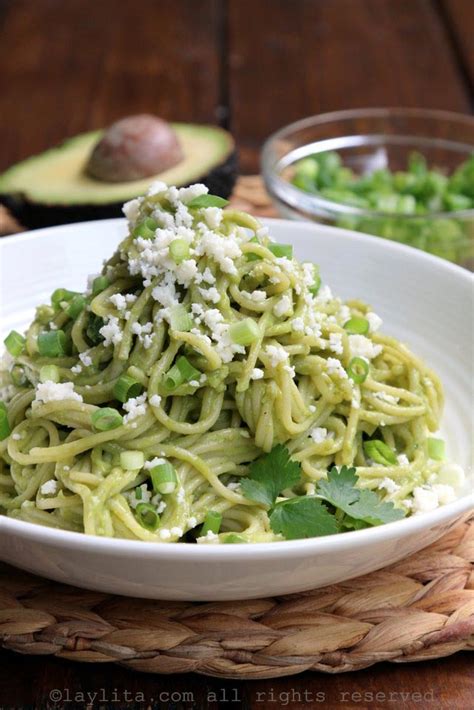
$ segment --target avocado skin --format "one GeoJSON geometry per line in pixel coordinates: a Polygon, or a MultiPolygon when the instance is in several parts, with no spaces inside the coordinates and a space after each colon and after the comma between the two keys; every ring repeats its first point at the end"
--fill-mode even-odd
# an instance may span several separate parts
{"type": "MultiPolygon", "coordinates": [[[[95,204],[77,204],[68,206],[33,202],[19,195],[5,194],[0,194],[0,201],[25,228],[34,229],[76,222],[122,217],[122,202],[99,205],[95,204]]],[[[227,199],[231,194],[237,178],[238,170],[238,160],[237,151],[233,151],[222,163],[200,178],[192,181],[194,183],[202,183],[208,187],[210,193],[227,199]]],[[[131,195],[130,199],[136,196],[131,195]]]]}

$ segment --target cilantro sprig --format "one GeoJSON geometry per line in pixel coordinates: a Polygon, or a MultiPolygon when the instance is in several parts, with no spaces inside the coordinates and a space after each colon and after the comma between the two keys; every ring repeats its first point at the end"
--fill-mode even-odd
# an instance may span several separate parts
{"type": "Polygon", "coordinates": [[[328,473],[327,479],[319,481],[314,496],[296,496],[285,500],[277,501],[281,492],[297,485],[301,480],[301,465],[291,459],[287,448],[278,444],[271,452],[258,459],[250,465],[248,477],[241,480],[241,488],[243,495],[268,509],[271,528],[276,534],[280,534],[287,539],[297,539],[327,535],[379,525],[401,519],[405,514],[403,510],[395,508],[392,502],[384,502],[375,492],[357,488],[358,478],[355,467],[332,467],[328,473]]]}

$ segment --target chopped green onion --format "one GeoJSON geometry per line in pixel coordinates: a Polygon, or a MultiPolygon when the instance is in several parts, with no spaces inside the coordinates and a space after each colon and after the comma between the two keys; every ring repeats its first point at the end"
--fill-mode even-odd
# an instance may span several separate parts
{"type": "Polygon", "coordinates": [[[11,434],[11,430],[8,418],[8,413],[7,408],[5,403],[0,401],[0,441],[5,439],[11,434]]]}
{"type": "Polygon", "coordinates": [[[245,346],[249,345],[256,341],[260,336],[260,331],[257,323],[251,318],[247,318],[243,320],[232,324],[229,329],[229,334],[232,341],[234,343],[245,346]]]}
{"type": "Polygon", "coordinates": [[[369,363],[361,357],[355,357],[351,359],[347,368],[347,373],[350,378],[357,384],[363,383],[366,379],[368,375],[369,371],[369,363]]]}
{"type": "Polygon", "coordinates": [[[395,454],[391,448],[381,440],[370,440],[364,442],[363,446],[365,454],[375,462],[387,466],[397,464],[397,459],[395,454]]]}
{"type": "Polygon", "coordinates": [[[153,505],[149,503],[139,503],[136,507],[135,513],[138,521],[144,528],[152,532],[156,531],[160,524],[160,518],[153,505]]]}
{"type": "Polygon", "coordinates": [[[238,534],[234,533],[230,533],[223,538],[223,543],[228,544],[233,544],[246,543],[247,541],[244,537],[238,534]]]}
{"type": "Polygon", "coordinates": [[[353,317],[346,322],[343,327],[350,334],[357,334],[366,335],[369,331],[369,322],[367,319],[360,317],[353,317]]]}
{"type": "Polygon", "coordinates": [[[55,307],[59,307],[61,303],[71,301],[75,296],[80,295],[76,292],[66,289],[62,288],[58,288],[52,293],[51,298],[51,302],[55,307]]]}
{"type": "Polygon", "coordinates": [[[222,521],[222,514],[218,512],[210,510],[206,514],[202,528],[199,536],[205,536],[209,532],[216,534],[220,533],[219,532],[222,521]]]}
{"type": "Polygon", "coordinates": [[[157,222],[151,218],[146,218],[138,224],[134,229],[132,233],[133,238],[137,238],[140,237],[144,239],[153,239],[155,235],[155,232],[158,227],[157,222]]]}
{"type": "Polygon", "coordinates": [[[435,438],[427,438],[428,449],[428,453],[429,457],[433,460],[439,461],[445,459],[445,444],[444,440],[435,438]]]}
{"type": "Polygon", "coordinates": [[[55,365],[46,365],[41,367],[39,373],[39,380],[43,383],[48,381],[56,383],[60,382],[60,375],[58,367],[55,365]]]}
{"type": "Polygon", "coordinates": [[[95,278],[92,284],[92,296],[96,296],[107,288],[110,284],[109,279],[105,276],[102,275],[95,278]]]}
{"type": "Polygon", "coordinates": [[[182,239],[174,239],[169,245],[169,252],[170,256],[176,264],[179,264],[185,260],[189,258],[190,254],[189,244],[186,240],[182,239]]]}
{"type": "Polygon", "coordinates": [[[196,197],[191,200],[186,206],[193,209],[198,208],[213,207],[217,207],[221,208],[229,204],[228,200],[218,196],[208,194],[204,194],[196,197]]]}
{"type": "Polygon", "coordinates": [[[315,274],[314,282],[313,283],[309,288],[310,293],[312,293],[312,295],[316,296],[319,291],[321,284],[321,278],[319,274],[315,274]]]}
{"type": "Polygon", "coordinates": [[[144,463],[144,455],[142,451],[133,450],[135,451],[125,451],[120,453],[120,464],[121,468],[128,471],[132,471],[139,470],[143,467],[144,463]]]}
{"type": "Polygon", "coordinates": [[[122,403],[126,402],[128,399],[137,397],[143,392],[143,386],[139,381],[132,377],[126,375],[122,375],[115,384],[113,390],[114,397],[122,403]]]}
{"type": "Polygon", "coordinates": [[[293,257],[293,249],[292,245],[286,244],[272,243],[268,245],[268,249],[277,257],[284,257],[290,259],[293,257]]]}
{"type": "Polygon", "coordinates": [[[71,318],[75,320],[78,316],[84,309],[86,305],[86,299],[82,295],[78,294],[71,300],[66,309],[66,314],[71,318]]]}
{"type": "Polygon", "coordinates": [[[21,365],[15,364],[12,369],[10,374],[14,385],[21,387],[25,386],[28,382],[28,378],[27,378],[25,370],[21,365]]]}
{"type": "Polygon", "coordinates": [[[200,378],[201,374],[184,356],[180,356],[173,367],[171,367],[165,377],[164,383],[165,387],[169,390],[175,389],[184,383],[200,378]]]}
{"type": "Polygon", "coordinates": [[[60,357],[66,355],[68,350],[68,344],[66,334],[61,330],[48,331],[40,332],[38,336],[37,343],[40,356],[51,357],[60,357]]]}
{"type": "Polygon", "coordinates": [[[25,347],[26,340],[21,334],[14,330],[12,330],[3,341],[9,353],[14,357],[20,355],[23,351],[25,347]]]}
{"type": "Polygon", "coordinates": [[[120,413],[116,410],[110,407],[106,407],[98,410],[92,414],[91,421],[94,428],[98,431],[108,431],[116,428],[122,425],[123,419],[120,413]]]}
{"type": "Polygon", "coordinates": [[[154,467],[150,470],[150,475],[152,483],[153,489],[156,493],[169,494],[173,492],[176,488],[178,481],[175,469],[169,462],[165,462],[154,467]]]}
{"type": "Polygon", "coordinates": [[[185,332],[189,332],[193,326],[194,322],[192,317],[184,305],[178,304],[170,309],[170,324],[172,329],[178,331],[185,332]]]}

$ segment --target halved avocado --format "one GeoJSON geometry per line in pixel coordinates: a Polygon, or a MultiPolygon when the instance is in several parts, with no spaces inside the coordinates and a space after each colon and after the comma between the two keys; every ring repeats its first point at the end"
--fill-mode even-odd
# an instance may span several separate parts
{"type": "Polygon", "coordinates": [[[185,156],[178,164],[159,174],[138,180],[123,182],[104,182],[87,175],[85,168],[93,149],[105,131],[95,131],[78,135],[51,149],[15,164],[0,176],[0,200],[25,227],[34,228],[72,222],[122,216],[122,203],[144,193],[155,179],[179,186],[184,186],[198,182],[206,184],[212,194],[227,198],[233,189],[237,174],[237,160],[233,138],[229,133],[218,127],[208,125],[173,123],[172,127],[176,133],[185,156]]]}

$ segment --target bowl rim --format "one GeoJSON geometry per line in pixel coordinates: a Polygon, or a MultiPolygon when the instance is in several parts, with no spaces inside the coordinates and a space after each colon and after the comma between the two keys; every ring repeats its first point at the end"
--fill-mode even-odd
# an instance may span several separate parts
{"type": "MultiPolygon", "coordinates": [[[[305,555],[310,552],[316,554],[356,547],[363,543],[371,544],[395,538],[404,538],[427,527],[437,526],[474,508],[474,491],[465,493],[452,502],[429,512],[404,518],[400,520],[378,526],[341,534],[303,539],[225,545],[153,542],[87,535],[83,533],[58,529],[16,519],[0,514],[0,534],[8,534],[54,547],[68,547],[86,552],[103,552],[113,556],[126,555],[136,557],[138,553],[146,557],[176,557],[184,561],[206,558],[215,559],[246,557],[273,558],[288,554],[305,555]]],[[[403,253],[406,258],[417,259],[430,263],[437,269],[445,270],[466,283],[466,289],[474,289],[474,275],[465,269],[435,256],[406,245],[379,239],[377,247],[388,252],[403,253]]],[[[5,246],[41,238],[45,232],[55,232],[59,230],[73,231],[96,226],[125,226],[126,220],[122,218],[106,219],[48,227],[2,238],[0,242],[0,253],[5,246]]],[[[341,234],[374,249],[373,237],[367,234],[325,225],[316,225],[311,222],[296,222],[286,219],[262,218],[262,224],[290,226],[292,231],[321,229],[336,236],[341,234]]]]}
{"type": "MultiPolygon", "coordinates": [[[[299,119],[280,128],[268,136],[262,147],[260,164],[265,184],[270,194],[285,204],[312,214],[321,210],[334,213],[334,216],[351,216],[378,219],[394,219],[412,221],[432,219],[459,219],[474,218],[474,208],[454,211],[432,211],[423,215],[413,214],[401,214],[361,208],[326,198],[317,193],[308,193],[282,178],[276,168],[272,155],[274,145],[278,140],[283,139],[293,132],[321,124],[327,124],[333,121],[355,118],[383,118],[400,117],[434,119],[440,121],[447,120],[472,128],[474,135],[474,117],[467,114],[437,109],[428,109],[388,107],[386,108],[367,108],[343,110],[317,114],[299,119]]],[[[420,135],[412,137],[421,140],[433,141],[439,145],[454,143],[447,139],[438,139],[420,135]]],[[[316,140],[313,144],[329,142],[337,139],[333,138],[316,140]]],[[[463,146],[474,153],[474,142],[463,146]]],[[[381,133],[371,133],[367,135],[384,137],[381,133]]],[[[403,137],[410,138],[410,134],[405,133],[403,137]]],[[[276,162],[278,166],[283,157],[276,162]]],[[[398,136],[394,133],[393,138],[398,136]]]]}

